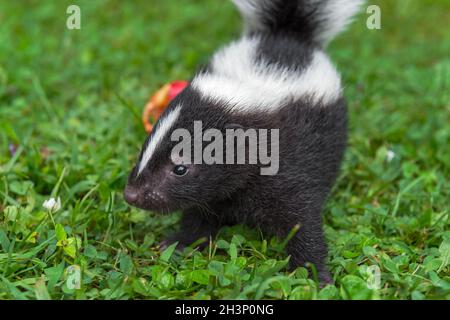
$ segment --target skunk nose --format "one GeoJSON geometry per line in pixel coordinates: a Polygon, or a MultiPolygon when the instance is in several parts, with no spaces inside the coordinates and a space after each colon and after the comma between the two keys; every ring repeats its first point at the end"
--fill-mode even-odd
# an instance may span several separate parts
{"type": "Polygon", "coordinates": [[[127,203],[128,202],[130,204],[135,204],[138,198],[138,194],[137,190],[128,186],[127,185],[124,191],[124,197],[127,203]]]}

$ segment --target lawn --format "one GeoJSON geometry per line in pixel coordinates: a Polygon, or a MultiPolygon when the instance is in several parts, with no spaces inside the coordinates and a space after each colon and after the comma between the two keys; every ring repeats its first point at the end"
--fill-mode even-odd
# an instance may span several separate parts
{"type": "Polygon", "coordinates": [[[353,25],[330,46],[329,53],[343,75],[350,116],[350,140],[341,174],[324,211],[326,233],[329,245],[329,265],[336,283],[322,288],[306,275],[306,269],[286,270],[287,257],[283,252],[283,241],[262,237],[260,232],[240,226],[224,229],[203,252],[189,248],[177,253],[172,246],[160,253],[156,244],[177,227],[178,215],[162,216],[129,207],[123,200],[122,190],[145,136],[139,117],[148,96],[163,84],[174,79],[189,79],[197,66],[219,47],[240,34],[240,17],[229,2],[212,0],[130,1],[0,1],[0,299],[247,299],[450,299],[450,230],[449,225],[450,169],[450,3],[446,0],[371,1],[382,6],[382,30],[367,30],[365,9],[353,25]],[[74,2],[81,7],[81,30],[67,30],[66,7],[74,2]],[[42,203],[52,197],[61,197],[61,209],[49,213],[42,203]]]}

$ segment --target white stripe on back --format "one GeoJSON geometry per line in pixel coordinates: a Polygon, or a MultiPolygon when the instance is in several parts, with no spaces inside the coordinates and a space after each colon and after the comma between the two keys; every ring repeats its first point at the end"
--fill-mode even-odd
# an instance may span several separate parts
{"type": "Polygon", "coordinates": [[[167,115],[159,119],[158,125],[152,133],[151,139],[146,148],[144,152],[141,160],[139,166],[138,175],[140,174],[152,157],[156,149],[166,135],[177,119],[180,113],[181,107],[182,106],[178,106],[167,115]]]}
{"type": "Polygon", "coordinates": [[[326,55],[321,50],[316,50],[313,54],[312,60],[309,66],[301,71],[273,64],[268,64],[263,61],[255,62],[255,56],[259,39],[255,37],[245,37],[221,50],[213,57],[210,72],[200,74],[193,79],[192,86],[199,91],[206,97],[227,103],[233,110],[246,112],[251,111],[272,111],[276,110],[289,100],[296,100],[308,96],[313,104],[321,102],[325,104],[331,103],[337,100],[341,94],[341,81],[338,73],[326,55]]]}

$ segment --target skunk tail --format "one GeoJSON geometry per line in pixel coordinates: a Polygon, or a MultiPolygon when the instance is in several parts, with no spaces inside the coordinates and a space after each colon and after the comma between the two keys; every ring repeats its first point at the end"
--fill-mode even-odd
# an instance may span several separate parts
{"type": "Polygon", "coordinates": [[[241,13],[245,21],[246,27],[246,32],[251,33],[267,32],[278,34],[287,34],[299,37],[314,44],[322,47],[327,45],[338,33],[342,31],[359,9],[364,0],[232,0],[241,13]]]}

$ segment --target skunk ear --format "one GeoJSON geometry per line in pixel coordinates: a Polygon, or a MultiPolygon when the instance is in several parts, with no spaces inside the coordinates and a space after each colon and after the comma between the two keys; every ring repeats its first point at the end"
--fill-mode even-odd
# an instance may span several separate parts
{"type": "Polygon", "coordinates": [[[228,123],[230,124],[226,124],[224,127],[224,129],[243,129],[245,128],[241,125],[236,123],[228,123]]]}

